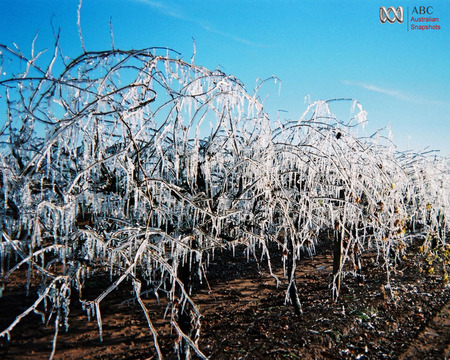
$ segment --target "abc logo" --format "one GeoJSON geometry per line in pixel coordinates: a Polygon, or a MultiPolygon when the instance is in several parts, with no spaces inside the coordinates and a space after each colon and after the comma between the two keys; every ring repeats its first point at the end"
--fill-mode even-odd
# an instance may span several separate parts
{"type": "Polygon", "coordinates": [[[383,6],[381,7],[380,8],[379,15],[380,21],[381,23],[385,23],[386,21],[392,24],[396,21],[398,21],[398,23],[402,23],[404,18],[404,14],[403,7],[399,6],[396,10],[395,7],[391,6],[386,9],[387,8],[383,6]],[[391,19],[391,15],[392,13],[392,17],[391,19]]]}

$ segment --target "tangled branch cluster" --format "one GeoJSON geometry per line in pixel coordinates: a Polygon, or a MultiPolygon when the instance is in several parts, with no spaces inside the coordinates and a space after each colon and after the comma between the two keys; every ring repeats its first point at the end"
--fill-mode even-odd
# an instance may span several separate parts
{"type": "Polygon", "coordinates": [[[313,253],[320,231],[332,229],[338,246],[332,294],[338,298],[340,275],[358,268],[359,254],[370,249],[378,251],[381,266],[385,266],[388,284],[392,266],[401,258],[414,237],[422,237],[429,247],[448,242],[450,172],[447,160],[416,153],[398,153],[384,140],[380,132],[369,138],[358,138],[355,129],[366,121],[366,113],[358,102],[346,99],[311,102],[300,119],[274,124],[265,112],[256,92],[251,95],[239,80],[218,70],[213,71],[179,59],[174,51],[155,48],[129,51],[114,50],[84,53],[69,62],[60,57],[58,45],[46,68],[38,66],[40,53],[27,58],[19,50],[0,45],[2,74],[10,59],[23,64],[23,72],[0,81],[7,108],[7,120],[0,130],[0,231],[1,288],[17,270],[28,265],[28,284],[33,274],[39,274],[41,285],[34,304],[1,332],[0,336],[8,336],[20,320],[33,311],[55,320],[52,358],[55,351],[59,325],[68,326],[71,296],[75,291],[88,315],[96,317],[102,338],[101,301],[123,282],[131,283],[154,338],[154,344],[158,359],[162,356],[152,318],[141,297],[143,292],[166,296],[170,302],[166,312],[178,337],[175,346],[180,355],[187,358],[192,350],[201,358],[206,358],[197,346],[200,330],[200,313],[191,297],[193,283],[204,280],[209,261],[217,250],[244,245],[250,254],[260,250],[271,272],[271,248],[275,245],[280,251],[289,283],[286,300],[292,302],[297,313],[302,313],[295,276],[296,265],[304,251],[313,253]],[[110,282],[95,299],[87,300],[82,296],[87,276],[109,273],[110,282]],[[339,121],[331,110],[334,101],[350,101],[354,115],[348,122],[339,121]],[[43,303],[52,305],[42,313],[43,303]]]}

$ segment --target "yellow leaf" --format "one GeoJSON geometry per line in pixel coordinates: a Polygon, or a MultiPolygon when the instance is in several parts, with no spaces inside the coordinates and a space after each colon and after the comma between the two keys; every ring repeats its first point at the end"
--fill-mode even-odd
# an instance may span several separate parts
{"type": "Polygon", "coordinates": [[[434,267],[431,267],[428,271],[429,274],[432,275],[434,274],[434,267]]]}

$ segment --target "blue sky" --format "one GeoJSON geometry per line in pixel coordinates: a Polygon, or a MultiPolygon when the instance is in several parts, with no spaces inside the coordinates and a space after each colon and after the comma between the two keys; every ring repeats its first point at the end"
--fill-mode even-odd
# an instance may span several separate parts
{"type": "MultiPolygon", "coordinates": [[[[110,18],[113,26],[115,47],[123,49],[165,46],[181,52],[183,58],[190,59],[193,51],[193,37],[197,46],[196,63],[213,69],[217,68],[242,80],[249,91],[253,91],[258,78],[266,78],[275,75],[281,80],[281,92],[278,84],[268,83],[260,92],[262,97],[269,96],[265,101],[266,109],[275,120],[279,109],[284,111],[279,116],[296,120],[306,109],[305,96],[309,95],[312,100],[348,97],[357,99],[368,113],[367,133],[390,124],[395,140],[400,150],[408,149],[421,150],[428,146],[432,149],[440,149],[443,155],[450,155],[450,2],[445,0],[420,2],[409,0],[390,2],[374,0],[369,1],[307,0],[192,0],[188,1],[158,0],[83,0],[81,12],[81,21],[86,50],[100,50],[110,48],[110,18]],[[406,10],[420,5],[433,6],[433,17],[438,17],[441,30],[407,31],[406,10]],[[401,24],[381,24],[379,20],[379,6],[402,5],[405,10],[405,22],[401,24]]],[[[61,28],[61,45],[66,56],[80,55],[81,49],[76,22],[78,0],[1,0],[0,23],[0,43],[11,46],[14,41],[24,53],[28,53],[35,34],[39,30],[38,49],[53,48],[52,22],[55,28],[61,28]]],[[[350,113],[340,110],[345,117],[350,113]]]]}

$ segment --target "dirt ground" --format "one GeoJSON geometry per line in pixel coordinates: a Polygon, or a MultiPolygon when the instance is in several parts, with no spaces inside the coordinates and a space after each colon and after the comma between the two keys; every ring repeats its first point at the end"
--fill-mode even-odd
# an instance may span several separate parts
{"type": "MultiPolygon", "coordinates": [[[[331,254],[324,248],[319,248],[315,256],[303,258],[298,265],[297,276],[303,311],[301,318],[296,316],[291,306],[285,304],[286,281],[280,263],[274,269],[282,282],[279,287],[263,265],[259,271],[254,261],[247,262],[245,255],[239,253],[234,257],[227,252],[217,256],[210,268],[207,282],[195,293],[194,298],[204,316],[199,344],[201,351],[211,359],[446,359],[450,357],[450,289],[442,284],[442,274],[421,271],[416,264],[415,248],[403,260],[392,280],[392,298],[389,290],[385,290],[386,276],[377,264],[375,254],[366,254],[363,258],[364,283],[348,276],[344,279],[339,300],[333,303],[330,289],[332,261],[331,254]]],[[[100,343],[95,318],[87,322],[86,314],[76,302],[72,300],[69,332],[60,331],[54,359],[156,359],[152,337],[142,312],[125,287],[112,294],[101,303],[104,338],[100,343]]],[[[11,334],[11,340],[0,339],[0,359],[47,359],[51,353],[54,330],[52,320],[45,326],[37,314],[30,314],[11,334]]],[[[0,326],[2,330],[21,312],[35,300],[32,291],[29,297],[17,278],[8,285],[0,301],[0,326]]],[[[158,306],[150,297],[146,302],[151,309],[151,315],[158,332],[165,359],[174,359],[173,342],[175,335],[170,333],[168,321],[163,319],[164,301],[158,306]]],[[[104,285],[97,282],[95,286],[104,285]]]]}

